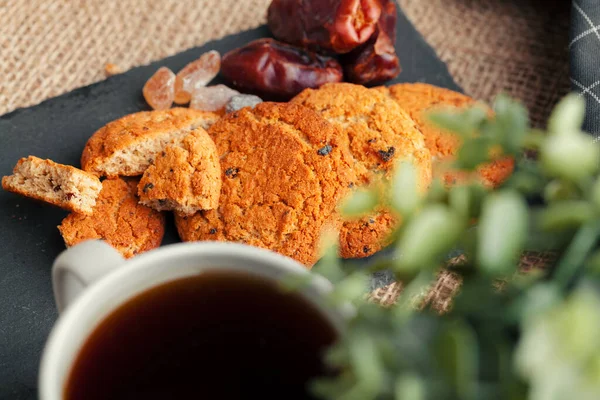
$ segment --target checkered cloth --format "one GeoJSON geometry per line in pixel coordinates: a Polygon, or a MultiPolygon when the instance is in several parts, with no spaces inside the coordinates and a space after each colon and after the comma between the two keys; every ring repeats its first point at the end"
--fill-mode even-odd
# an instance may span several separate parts
{"type": "Polygon", "coordinates": [[[595,136],[596,140],[600,140],[600,0],[573,0],[572,7],[569,49],[570,53],[570,77],[573,90],[585,97],[587,106],[584,130],[595,136]]]}

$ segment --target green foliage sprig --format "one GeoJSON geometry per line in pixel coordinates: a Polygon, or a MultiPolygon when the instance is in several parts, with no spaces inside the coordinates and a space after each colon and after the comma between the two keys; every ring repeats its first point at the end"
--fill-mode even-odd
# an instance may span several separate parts
{"type": "Polygon", "coordinates": [[[425,194],[418,191],[415,168],[404,160],[384,191],[360,189],[341,206],[347,218],[355,218],[383,205],[397,213],[402,221],[392,235],[390,247],[396,255],[374,265],[372,269],[388,267],[405,286],[396,304],[389,308],[367,302],[364,296],[371,269],[349,268],[338,259],[335,239],[326,241],[323,259],[313,271],[330,279],[335,285],[332,301],[352,301],[357,312],[337,344],[328,351],[326,361],[339,373],[332,378],[322,378],[313,382],[315,391],[321,398],[347,400],[394,399],[526,399],[539,400],[571,398],[581,400],[600,399],[600,248],[600,210],[599,147],[588,134],[581,131],[585,106],[582,97],[572,94],[565,97],[555,108],[544,132],[529,126],[527,111],[520,103],[500,95],[493,104],[493,116],[478,106],[463,110],[445,110],[430,114],[430,121],[460,136],[462,144],[453,168],[471,171],[491,159],[494,148],[516,159],[515,172],[501,187],[491,190],[475,182],[458,184],[448,189],[436,180],[425,194]],[[454,268],[464,281],[450,311],[440,315],[432,310],[414,308],[415,299],[428,290],[450,251],[458,248],[465,256],[465,262],[454,268]],[[558,255],[550,267],[542,271],[518,272],[519,257],[523,250],[553,251],[558,255]],[[533,151],[538,155],[533,158],[524,155],[533,151]],[[500,291],[496,289],[498,281],[504,282],[500,291]]]}

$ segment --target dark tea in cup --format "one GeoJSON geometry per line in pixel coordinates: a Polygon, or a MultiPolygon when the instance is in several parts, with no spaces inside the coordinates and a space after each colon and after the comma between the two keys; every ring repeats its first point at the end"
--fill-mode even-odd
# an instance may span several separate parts
{"type": "Polygon", "coordinates": [[[68,400],[121,399],[244,399],[254,395],[262,399],[313,399],[309,383],[314,378],[330,374],[323,361],[323,353],[337,339],[337,331],[319,310],[298,293],[285,291],[276,282],[242,272],[212,270],[196,275],[161,284],[125,302],[101,322],[83,344],[69,373],[64,390],[64,398],[68,400]]]}

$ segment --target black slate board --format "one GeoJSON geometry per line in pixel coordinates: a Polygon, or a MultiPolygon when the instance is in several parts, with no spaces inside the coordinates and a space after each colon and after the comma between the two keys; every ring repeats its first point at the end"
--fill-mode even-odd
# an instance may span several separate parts
{"type": "MultiPolygon", "coordinates": [[[[50,270],[53,260],[65,247],[56,227],[68,213],[0,190],[0,399],[35,399],[37,395],[37,375],[41,353],[50,330],[57,317],[51,287],[50,270]]],[[[165,65],[176,71],[206,51],[215,49],[223,53],[258,38],[271,36],[265,26],[195,48],[146,66],[133,69],[125,73],[46,101],[36,106],[15,111],[0,117],[0,176],[8,175],[19,158],[29,155],[52,159],[57,162],[78,166],[81,152],[89,136],[106,123],[127,114],[148,109],[141,94],[143,85],[159,66],[165,65]]],[[[400,12],[398,17],[397,48],[403,69],[397,79],[387,83],[408,82],[425,82],[460,91],[448,72],[446,66],[436,56],[433,50],[400,12]]],[[[162,245],[179,241],[172,223],[170,222],[162,245]]],[[[373,287],[383,285],[391,280],[390,274],[380,273],[373,279],[373,287]]],[[[355,260],[362,263],[366,260],[355,260]]]]}

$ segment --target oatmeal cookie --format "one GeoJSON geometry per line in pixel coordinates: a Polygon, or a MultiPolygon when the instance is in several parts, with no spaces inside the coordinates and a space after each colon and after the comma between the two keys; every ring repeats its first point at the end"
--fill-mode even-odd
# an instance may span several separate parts
{"type": "MultiPolygon", "coordinates": [[[[460,146],[460,139],[456,135],[442,130],[425,120],[424,112],[439,107],[454,107],[461,108],[475,105],[476,101],[470,97],[454,91],[432,85],[421,83],[404,83],[393,85],[389,87],[381,87],[375,88],[389,95],[403,107],[417,123],[424,135],[426,144],[431,152],[434,162],[434,173],[443,176],[444,182],[448,185],[469,179],[469,175],[464,171],[454,171],[442,168],[442,164],[453,160],[460,146]]],[[[482,183],[490,187],[496,187],[509,177],[514,167],[514,160],[509,157],[499,157],[490,163],[482,165],[477,171],[476,178],[481,179],[482,183]]]]}
{"type": "MultiPolygon", "coordinates": [[[[424,193],[431,181],[432,168],[430,151],[426,148],[423,136],[410,116],[398,104],[383,93],[350,83],[332,83],[323,85],[318,89],[306,89],[290,101],[294,103],[304,105],[320,113],[325,119],[338,126],[347,141],[353,162],[353,168],[358,176],[356,186],[375,185],[380,184],[383,179],[390,177],[399,161],[405,160],[413,163],[417,172],[419,190],[424,193]]],[[[346,258],[356,258],[369,256],[382,249],[387,243],[386,239],[395,224],[399,222],[397,216],[386,210],[380,209],[376,214],[357,220],[345,221],[340,233],[340,255],[346,258]]]]}
{"type": "Polygon", "coordinates": [[[314,111],[296,104],[266,102],[228,114],[214,124],[208,131],[216,145],[220,160],[222,185],[219,205],[216,210],[201,211],[189,217],[176,215],[175,220],[182,241],[212,240],[233,241],[269,249],[294,259],[310,268],[319,258],[320,235],[322,230],[337,224],[335,216],[337,206],[343,196],[348,194],[348,186],[356,179],[350,165],[351,160],[342,136],[337,132],[337,128],[322,118],[314,111]]]}
{"type": "Polygon", "coordinates": [[[96,204],[91,215],[72,213],[66,217],[58,227],[67,247],[73,246],[83,241],[91,239],[103,239],[121,253],[124,257],[129,258],[137,254],[159,247],[164,234],[165,224],[165,216],[161,213],[138,203],[138,199],[136,195],[137,180],[132,178],[115,178],[102,181],[102,188],[96,204]]]}

